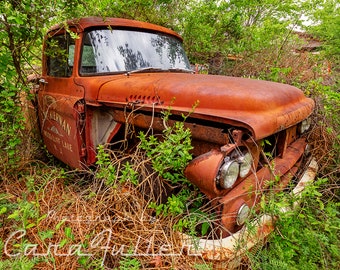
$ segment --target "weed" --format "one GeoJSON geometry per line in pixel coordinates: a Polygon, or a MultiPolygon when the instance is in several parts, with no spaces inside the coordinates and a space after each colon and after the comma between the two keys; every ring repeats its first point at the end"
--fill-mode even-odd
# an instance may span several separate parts
{"type": "MultiPolygon", "coordinates": [[[[155,209],[157,216],[162,215],[166,217],[170,215],[179,218],[173,227],[175,230],[182,231],[185,229],[192,235],[197,235],[196,230],[197,224],[202,224],[201,234],[206,234],[210,223],[203,221],[202,216],[193,213],[189,213],[188,209],[195,206],[190,203],[193,194],[197,195],[196,188],[192,186],[190,182],[183,176],[183,171],[188,162],[192,159],[190,152],[192,148],[191,143],[191,135],[190,130],[184,127],[184,122],[176,122],[172,127],[167,126],[163,132],[162,141],[153,135],[149,136],[141,132],[139,135],[141,141],[140,148],[146,152],[146,156],[150,159],[153,169],[172,186],[179,186],[181,187],[179,192],[168,197],[166,203],[157,204],[156,202],[151,202],[148,207],[155,209]]],[[[166,122],[171,113],[167,112],[163,115],[166,122]]],[[[198,200],[194,201],[197,205],[198,200]]],[[[185,121],[186,116],[183,116],[185,121]]]]}
{"type": "Polygon", "coordinates": [[[270,235],[268,247],[248,254],[252,269],[338,269],[340,261],[340,249],[338,245],[340,240],[338,232],[340,228],[340,221],[339,202],[324,201],[319,189],[328,181],[324,179],[318,179],[317,183],[307,186],[300,196],[301,206],[298,210],[282,212],[277,210],[283,207],[281,206],[294,205],[296,198],[293,198],[290,202],[282,201],[282,198],[287,198],[287,194],[275,197],[276,201],[270,200],[271,208],[266,207],[266,213],[271,213],[278,217],[276,224],[276,232],[270,235]]]}
{"type": "Polygon", "coordinates": [[[137,173],[130,164],[131,163],[127,162],[124,165],[122,170],[121,171],[121,175],[119,181],[122,184],[127,183],[125,182],[130,181],[134,186],[138,185],[138,175],[137,173]]]}
{"type": "Polygon", "coordinates": [[[119,263],[119,270],[136,270],[141,269],[141,264],[139,260],[135,258],[129,256],[125,256],[124,258],[123,256],[119,263]]]}
{"type": "MultiPolygon", "coordinates": [[[[6,170],[12,168],[10,167],[16,168],[20,160],[19,150],[19,146],[22,141],[21,137],[21,133],[24,129],[24,120],[23,115],[20,108],[19,89],[24,88],[22,85],[15,85],[13,82],[6,79],[5,81],[0,80],[2,85],[0,88],[0,125],[1,157],[2,155],[1,162],[2,166],[8,166],[8,168],[4,168],[1,170],[6,170]]],[[[14,72],[10,70],[6,71],[10,74],[14,72]]],[[[15,76],[13,73],[12,75],[14,78],[15,76]]]]}
{"type": "Polygon", "coordinates": [[[183,175],[183,170],[188,162],[192,159],[190,152],[192,148],[191,143],[191,134],[190,130],[185,128],[183,122],[175,122],[174,127],[167,127],[163,132],[162,140],[159,140],[156,136],[152,135],[148,136],[144,133],[140,131],[139,138],[141,142],[140,148],[145,151],[147,156],[151,161],[153,169],[162,177],[173,184],[182,183],[189,183],[183,175]]]}
{"type": "Polygon", "coordinates": [[[80,269],[89,269],[104,270],[105,268],[102,264],[102,260],[101,258],[95,259],[96,258],[87,257],[83,256],[85,257],[80,257],[78,260],[79,265],[83,268],[80,269]]]}
{"type": "Polygon", "coordinates": [[[35,269],[34,266],[40,261],[36,259],[30,259],[26,257],[20,257],[18,258],[17,258],[9,260],[0,261],[0,269],[15,269],[26,270],[35,269]]]}
{"type": "Polygon", "coordinates": [[[193,267],[194,269],[199,270],[212,270],[213,268],[213,267],[212,263],[204,263],[202,264],[195,264],[193,267]]]}
{"type": "Polygon", "coordinates": [[[105,184],[109,186],[113,186],[116,180],[116,168],[112,165],[111,158],[109,154],[105,149],[103,145],[99,145],[97,148],[97,159],[96,163],[97,167],[96,177],[99,179],[105,179],[105,184]]]}

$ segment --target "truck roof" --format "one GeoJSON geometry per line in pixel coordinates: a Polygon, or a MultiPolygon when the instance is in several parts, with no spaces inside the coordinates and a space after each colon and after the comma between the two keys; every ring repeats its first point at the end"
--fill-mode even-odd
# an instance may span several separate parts
{"type": "MultiPolygon", "coordinates": [[[[144,30],[160,32],[175,36],[181,40],[183,39],[179,34],[172,30],[165,27],[160,26],[153,24],[134,20],[119,18],[113,18],[91,17],[85,17],[83,18],[77,18],[69,20],[66,23],[69,27],[75,27],[78,33],[83,32],[85,29],[95,27],[108,27],[117,28],[126,27],[136,29],[144,29],[144,30]]],[[[65,23],[63,23],[52,26],[49,30],[49,33],[54,31],[65,27],[65,23]]]]}

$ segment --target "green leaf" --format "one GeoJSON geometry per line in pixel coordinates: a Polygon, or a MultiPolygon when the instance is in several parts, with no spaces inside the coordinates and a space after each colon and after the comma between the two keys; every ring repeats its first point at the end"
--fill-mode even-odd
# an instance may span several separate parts
{"type": "Polygon", "coordinates": [[[62,225],[64,224],[67,219],[65,218],[57,224],[55,228],[57,230],[59,230],[62,225]]]}
{"type": "Polygon", "coordinates": [[[12,214],[8,216],[8,219],[13,219],[17,220],[20,216],[20,211],[19,210],[15,210],[12,214]]]}
{"type": "Polygon", "coordinates": [[[7,207],[3,206],[0,210],[0,215],[1,215],[7,212],[7,207]]]}
{"type": "Polygon", "coordinates": [[[210,225],[208,222],[203,222],[205,223],[202,223],[201,233],[203,236],[206,235],[209,229],[210,225]]]}
{"type": "Polygon", "coordinates": [[[74,240],[74,236],[72,232],[72,228],[71,227],[67,227],[64,229],[65,235],[66,237],[70,239],[74,240]]]}
{"type": "Polygon", "coordinates": [[[59,244],[60,248],[64,247],[67,243],[69,241],[66,239],[62,239],[59,244]]]}
{"type": "Polygon", "coordinates": [[[25,225],[25,229],[33,228],[33,227],[37,225],[33,223],[28,224],[26,227],[25,225]]]}

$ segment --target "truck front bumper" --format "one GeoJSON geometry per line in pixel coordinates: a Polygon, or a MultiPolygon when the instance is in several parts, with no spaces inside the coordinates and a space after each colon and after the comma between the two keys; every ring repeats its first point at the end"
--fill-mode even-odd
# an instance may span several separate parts
{"type": "MultiPolygon", "coordinates": [[[[255,245],[263,243],[268,235],[274,230],[274,225],[275,217],[267,214],[263,214],[251,222],[250,226],[245,226],[240,230],[225,238],[209,240],[210,239],[194,238],[185,234],[180,235],[183,245],[188,246],[189,247],[188,254],[202,257],[207,260],[220,261],[226,264],[222,267],[232,268],[238,265],[242,257],[246,251],[254,247],[255,245]]],[[[297,184],[291,192],[290,194],[299,198],[301,193],[305,188],[307,184],[314,181],[318,168],[317,163],[313,157],[309,162],[307,167],[300,178],[297,184]]],[[[285,212],[293,209],[282,208],[281,211],[285,212]]],[[[293,206],[298,206],[298,203],[293,206]]]]}

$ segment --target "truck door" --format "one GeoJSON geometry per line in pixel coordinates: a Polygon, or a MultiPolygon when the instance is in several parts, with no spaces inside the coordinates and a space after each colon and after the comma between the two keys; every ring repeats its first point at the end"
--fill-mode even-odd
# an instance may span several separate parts
{"type": "Polygon", "coordinates": [[[82,87],[74,83],[75,69],[78,67],[75,58],[78,39],[74,39],[63,29],[59,30],[53,33],[46,39],[44,47],[42,76],[39,82],[38,103],[39,118],[42,136],[48,151],[62,161],[72,167],[80,168],[85,156],[85,147],[83,142],[84,126],[84,91],[82,87]]]}

